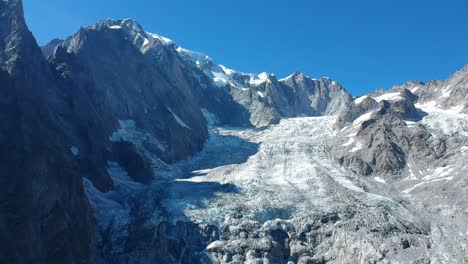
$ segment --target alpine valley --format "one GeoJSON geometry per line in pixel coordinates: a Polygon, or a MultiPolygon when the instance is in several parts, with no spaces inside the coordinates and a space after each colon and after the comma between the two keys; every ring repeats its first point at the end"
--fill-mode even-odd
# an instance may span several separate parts
{"type": "Polygon", "coordinates": [[[326,77],[314,79],[298,72],[280,80],[270,73],[253,74],[240,72],[218,64],[208,56],[182,47],[168,38],[147,32],[135,20],[104,20],[84,28],[64,40],[56,39],[40,48],[25,22],[21,0],[2,0],[0,7],[0,263],[276,263],[280,264],[403,263],[468,263],[468,98],[468,65],[446,79],[426,83],[414,81],[385,90],[381,89],[360,97],[353,97],[337,82],[326,77]]]}

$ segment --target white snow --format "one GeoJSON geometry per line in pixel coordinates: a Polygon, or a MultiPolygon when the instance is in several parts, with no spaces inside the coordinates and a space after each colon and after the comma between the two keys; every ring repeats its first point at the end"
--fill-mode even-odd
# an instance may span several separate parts
{"type": "Polygon", "coordinates": [[[134,143],[136,147],[150,159],[153,164],[158,164],[159,165],[164,163],[158,159],[159,158],[146,149],[146,145],[152,145],[158,148],[162,151],[166,151],[166,146],[160,142],[149,133],[143,131],[139,131],[136,126],[135,121],[131,120],[119,120],[119,129],[113,132],[109,139],[112,142],[118,142],[123,141],[130,142],[134,143]]]}
{"type": "Polygon", "coordinates": [[[371,117],[373,113],[374,112],[369,112],[367,113],[360,116],[360,117],[353,121],[353,126],[357,126],[370,119],[371,119],[371,117]]]}
{"type": "Polygon", "coordinates": [[[79,154],[79,149],[77,147],[73,146],[71,146],[70,150],[73,155],[74,156],[78,156],[79,154]]]}
{"type": "Polygon", "coordinates": [[[423,179],[426,180],[443,179],[451,180],[451,177],[447,177],[454,171],[454,168],[449,166],[447,167],[439,167],[433,170],[432,172],[433,173],[429,175],[424,177],[423,179]]]}
{"type": "Polygon", "coordinates": [[[405,120],[404,121],[408,127],[413,127],[417,125],[417,122],[405,120]]]}
{"type": "Polygon", "coordinates": [[[449,109],[444,109],[435,101],[430,101],[423,104],[415,104],[415,107],[420,109],[430,114],[435,113],[441,113],[449,115],[451,115],[454,117],[461,117],[465,118],[468,117],[468,115],[461,113],[463,107],[462,105],[453,107],[449,109]]]}
{"type": "Polygon", "coordinates": [[[179,125],[188,129],[191,130],[191,128],[181,119],[173,112],[171,108],[167,107],[168,110],[172,115],[176,121],[179,125]]]}
{"type": "Polygon", "coordinates": [[[410,165],[412,164],[408,162],[408,166],[409,176],[403,180],[417,180],[417,178],[415,174],[414,173],[413,169],[413,165],[410,165]]]}
{"type": "Polygon", "coordinates": [[[452,91],[450,88],[452,87],[449,85],[442,90],[442,94],[441,97],[445,98],[449,97],[452,91]]]}
{"type": "Polygon", "coordinates": [[[363,148],[363,144],[362,143],[357,143],[359,144],[355,144],[357,145],[349,151],[351,152],[356,152],[362,149],[363,148]]]}
{"type": "Polygon", "coordinates": [[[115,29],[119,29],[123,28],[119,25],[113,25],[115,26],[111,26],[108,28],[115,29]]]}
{"type": "Polygon", "coordinates": [[[260,91],[257,91],[257,93],[260,97],[264,98],[265,97],[265,93],[260,91]]]}
{"type": "Polygon", "coordinates": [[[219,65],[219,66],[227,75],[231,76],[235,74],[237,74],[237,72],[222,65],[219,65]]]}
{"type": "Polygon", "coordinates": [[[146,34],[154,39],[156,39],[160,40],[163,44],[168,45],[175,43],[170,39],[160,35],[154,33],[146,32],[146,34]]]}
{"type": "MultiPolygon", "coordinates": [[[[328,202],[333,203],[344,193],[366,193],[353,182],[354,174],[341,166],[329,156],[325,143],[333,138],[333,127],[336,117],[302,117],[281,120],[279,124],[264,130],[227,128],[214,128],[203,151],[191,159],[180,163],[176,167],[191,171],[192,177],[175,179],[175,183],[168,192],[172,194],[170,199],[164,201],[164,205],[174,217],[174,221],[187,217],[194,221],[204,223],[225,221],[226,214],[241,208],[245,219],[251,219],[259,216],[265,220],[278,218],[277,211],[293,211],[297,217],[308,214],[314,208],[328,202]],[[235,192],[217,191],[219,184],[226,186],[235,186],[235,192]],[[215,198],[200,201],[200,196],[216,192],[215,198]],[[275,209],[270,213],[263,211],[266,207],[275,209]],[[197,187],[196,191],[189,189],[194,183],[197,187]],[[336,197],[328,197],[331,193],[339,195],[336,197]]],[[[363,195],[372,201],[383,199],[379,196],[368,194],[363,195]]]]}
{"type": "Polygon", "coordinates": [[[144,38],[144,40],[143,47],[149,44],[151,42],[146,38],[144,38]]]}
{"type": "Polygon", "coordinates": [[[267,81],[268,79],[268,74],[265,72],[259,74],[258,75],[254,74],[250,74],[250,79],[249,83],[252,85],[259,85],[267,81]]]}
{"type": "Polygon", "coordinates": [[[380,177],[375,177],[374,180],[381,183],[386,184],[386,183],[385,179],[384,179],[380,177]]]}
{"type": "Polygon", "coordinates": [[[286,77],[279,80],[280,81],[285,81],[292,78],[295,74],[295,73],[292,74],[286,77]]]}
{"type": "Polygon", "coordinates": [[[229,84],[230,82],[228,76],[221,72],[216,72],[212,71],[213,77],[214,75],[213,79],[214,83],[218,86],[225,86],[229,84]]]}
{"type": "Polygon", "coordinates": [[[393,101],[402,100],[403,98],[401,96],[400,92],[396,92],[394,93],[386,93],[375,98],[374,99],[378,102],[380,102],[384,100],[389,101],[393,101]]]}
{"type": "Polygon", "coordinates": [[[415,93],[418,89],[419,91],[420,86],[416,86],[418,87],[415,87],[409,90],[413,93],[415,93]]]}
{"type": "Polygon", "coordinates": [[[460,134],[464,136],[468,137],[468,115],[461,112],[463,108],[462,106],[453,107],[448,109],[444,109],[438,105],[437,101],[432,101],[422,104],[415,104],[416,108],[420,109],[430,115],[424,117],[421,123],[427,126],[435,131],[437,131],[443,135],[450,136],[454,134],[460,134]]]}
{"type": "Polygon", "coordinates": [[[351,146],[354,142],[354,138],[353,137],[349,137],[349,139],[345,144],[341,145],[345,147],[351,146]]]}
{"type": "Polygon", "coordinates": [[[354,100],[354,102],[357,106],[358,105],[362,103],[367,97],[368,99],[368,96],[362,96],[357,98],[354,100]]]}

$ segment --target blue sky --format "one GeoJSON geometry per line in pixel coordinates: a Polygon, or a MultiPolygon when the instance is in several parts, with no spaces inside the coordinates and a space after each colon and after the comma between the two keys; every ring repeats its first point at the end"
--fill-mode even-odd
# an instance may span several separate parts
{"type": "Polygon", "coordinates": [[[328,76],[340,82],[355,96],[381,87],[386,88],[415,79],[425,81],[445,78],[468,63],[468,1],[456,0],[437,1],[433,0],[378,0],[329,0],[325,1],[305,0],[241,0],[231,1],[209,0],[98,0],[45,0],[24,0],[26,17],[31,30],[42,45],[54,37],[63,38],[76,32],[80,26],[86,26],[104,18],[133,18],[141,23],[145,30],[169,37],[185,48],[203,52],[214,58],[216,62],[237,70],[247,72],[271,72],[282,78],[297,70],[313,77],[328,76]]]}

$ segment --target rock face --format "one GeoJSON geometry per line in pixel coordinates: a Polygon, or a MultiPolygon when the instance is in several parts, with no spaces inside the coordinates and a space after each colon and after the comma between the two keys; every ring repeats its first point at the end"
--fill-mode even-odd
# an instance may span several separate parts
{"type": "MultiPolygon", "coordinates": [[[[449,138],[438,136],[432,131],[435,124],[424,120],[433,120],[444,130],[456,130],[460,133],[464,133],[464,121],[466,110],[466,95],[468,79],[467,65],[465,67],[444,81],[433,81],[426,84],[419,81],[409,82],[403,85],[394,87],[387,92],[379,91],[358,98],[339,117],[336,125],[340,132],[342,140],[334,146],[334,154],[341,164],[351,168],[357,173],[366,175],[375,174],[397,175],[404,176],[403,172],[407,169],[409,160],[416,162],[418,167],[425,167],[446,155],[449,138]],[[455,129],[453,122],[459,123],[459,127],[455,129]]],[[[463,138],[455,141],[464,140],[463,138]]]]}
{"type": "Polygon", "coordinates": [[[385,175],[391,178],[401,174],[407,165],[407,160],[417,160],[422,167],[426,163],[431,163],[445,155],[446,145],[445,141],[432,136],[430,132],[422,126],[416,124],[426,114],[417,110],[414,104],[418,98],[408,90],[404,88],[397,92],[391,91],[385,94],[376,96],[365,96],[355,101],[337,120],[336,126],[340,131],[340,138],[333,148],[333,154],[341,164],[352,169],[355,173],[366,175],[385,175]]]}
{"type": "Polygon", "coordinates": [[[49,43],[44,46],[41,47],[42,52],[46,58],[47,58],[52,55],[55,51],[55,48],[62,44],[64,40],[60,39],[54,39],[49,42],[49,43]]]}
{"type": "MultiPolygon", "coordinates": [[[[340,84],[327,78],[315,79],[307,77],[300,73],[296,73],[280,81],[272,74],[263,73],[259,74],[242,73],[217,64],[207,55],[182,48],[171,40],[156,34],[143,32],[140,25],[136,24],[132,27],[140,29],[138,34],[143,40],[141,50],[146,53],[150,54],[153,61],[160,65],[164,65],[163,69],[168,76],[174,76],[174,69],[182,67],[184,72],[188,75],[185,87],[191,90],[201,107],[207,110],[215,116],[219,124],[263,127],[279,122],[280,118],[303,116],[337,115],[351,102],[352,98],[340,84]]],[[[121,28],[128,20],[121,21],[107,20],[99,23],[98,27],[106,26],[115,29],[121,28]]],[[[175,81],[181,83],[180,76],[176,75],[175,81]]]]}
{"type": "MultiPolygon", "coordinates": [[[[426,84],[416,81],[397,86],[388,91],[378,91],[355,99],[354,103],[336,120],[336,140],[331,144],[332,154],[339,163],[362,177],[368,189],[376,193],[401,201],[424,218],[431,231],[427,234],[433,239],[431,248],[445,248],[454,262],[467,263],[466,252],[450,241],[459,241],[461,247],[466,247],[467,239],[465,234],[468,208],[465,201],[468,189],[466,182],[467,168],[463,161],[468,157],[468,116],[466,112],[466,92],[467,66],[444,81],[432,81],[426,84]],[[447,240],[443,238],[444,234],[451,238],[447,240]],[[461,229],[461,233],[455,230],[461,229]]],[[[452,262],[438,257],[430,261],[448,263],[452,262]]]]}
{"type": "Polygon", "coordinates": [[[56,70],[68,92],[70,102],[73,106],[78,120],[75,121],[87,129],[82,134],[86,135],[84,141],[78,134],[76,145],[83,150],[82,160],[91,170],[83,172],[102,190],[107,190],[112,187],[104,167],[107,160],[117,161],[129,171],[131,177],[147,183],[153,178],[153,172],[169,163],[179,160],[200,150],[207,137],[206,121],[190,86],[192,81],[183,70],[174,57],[167,53],[164,46],[147,49],[147,45],[157,46],[159,43],[146,43],[145,34],[137,23],[131,20],[123,21],[103,21],[95,25],[83,29],[54,48],[54,52],[50,57],[50,62],[56,70]],[[171,71],[164,69],[162,65],[171,66],[171,71]],[[158,64],[158,59],[165,60],[164,64],[158,64]],[[94,122],[89,127],[88,122],[94,122]]]}
{"type": "Polygon", "coordinates": [[[1,111],[0,140],[0,168],[1,172],[0,183],[0,263],[86,263],[92,261],[95,251],[94,242],[95,230],[89,205],[83,190],[81,176],[77,172],[77,166],[61,128],[64,123],[60,114],[68,111],[66,103],[56,82],[54,76],[24,21],[22,3],[17,0],[0,1],[0,89],[1,93],[0,106],[1,111]]]}

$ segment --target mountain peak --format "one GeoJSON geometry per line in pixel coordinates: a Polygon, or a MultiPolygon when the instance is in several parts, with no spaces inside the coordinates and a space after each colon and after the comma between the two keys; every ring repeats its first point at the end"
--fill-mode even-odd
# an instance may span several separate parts
{"type": "Polygon", "coordinates": [[[280,81],[284,81],[290,79],[302,78],[306,77],[303,73],[299,71],[295,71],[294,73],[282,79],[280,79],[280,81]]]}
{"type": "Polygon", "coordinates": [[[133,31],[139,33],[145,33],[142,26],[135,20],[130,18],[129,18],[118,20],[108,18],[100,21],[98,23],[94,24],[87,28],[99,30],[106,27],[106,28],[117,29],[121,29],[129,31],[133,31]]]}

